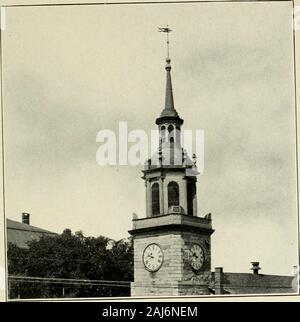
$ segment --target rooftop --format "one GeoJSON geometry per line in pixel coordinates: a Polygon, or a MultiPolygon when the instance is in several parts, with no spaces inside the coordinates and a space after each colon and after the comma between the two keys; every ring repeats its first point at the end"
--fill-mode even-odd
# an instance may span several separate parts
{"type": "Polygon", "coordinates": [[[57,235],[56,233],[37,227],[28,224],[15,221],[10,219],[6,219],[7,237],[7,241],[8,243],[12,243],[22,248],[27,248],[28,246],[27,242],[28,243],[29,241],[37,239],[44,235],[50,235],[54,236],[57,235]]]}

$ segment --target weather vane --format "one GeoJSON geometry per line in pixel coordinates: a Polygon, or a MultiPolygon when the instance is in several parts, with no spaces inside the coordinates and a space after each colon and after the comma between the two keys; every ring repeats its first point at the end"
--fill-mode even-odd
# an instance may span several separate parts
{"type": "Polygon", "coordinates": [[[167,59],[169,59],[169,34],[172,30],[170,29],[168,25],[166,26],[168,27],[159,27],[158,30],[159,32],[163,32],[167,33],[167,59]]]}

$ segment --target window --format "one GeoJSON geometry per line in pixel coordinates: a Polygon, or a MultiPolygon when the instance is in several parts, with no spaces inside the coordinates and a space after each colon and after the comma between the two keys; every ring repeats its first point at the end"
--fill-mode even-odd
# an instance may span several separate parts
{"type": "Polygon", "coordinates": [[[158,183],[154,183],[151,188],[152,198],[152,215],[159,215],[160,213],[159,190],[159,185],[158,183]]]}
{"type": "Polygon", "coordinates": [[[166,131],[165,133],[166,129],[164,125],[162,127],[161,125],[160,132],[161,130],[160,137],[160,143],[164,142],[165,141],[166,131]]]}
{"type": "Polygon", "coordinates": [[[174,128],[173,125],[169,125],[168,128],[168,132],[171,133],[172,132],[174,128]]]}
{"type": "Polygon", "coordinates": [[[173,125],[169,125],[168,128],[168,134],[169,142],[174,143],[174,129],[173,125]]]}
{"type": "Polygon", "coordinates": [[[194,200],[196,197],[196,185],[194,181],[188,181],[187,184],[187,200],[188,214],[191,215],[195,215],[194,212],[194,200]]]}
{"type": "Polygon", "coordinates": [[[177,183],[173,181],[168,184],[168,207],[173,206],[179,206],[179,187],[177,183]]]}

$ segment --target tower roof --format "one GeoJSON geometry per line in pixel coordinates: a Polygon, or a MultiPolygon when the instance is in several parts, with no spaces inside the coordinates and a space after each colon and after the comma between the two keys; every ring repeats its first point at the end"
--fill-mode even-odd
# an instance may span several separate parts
{"type": "Polygon", "coordinates": [[[165,100],[165,104],[164,108],[161,113],[159,118],[157,118],[156,123],[158,124],[162,122],[162,121],[171,120],[177,120],[182,125],[183,121],[179,116],[176,110],[175,111],[173,93],[171,75],[171,59],[168,57],[166,60],[166,68],[165,66],[166,72],[166,83],[165,100]]]}
{"type": "Polygon", "coordinates": [[[171,60],[172,59],[168,58],[166,60],[167,63],[165,68],[166,70],[166,83],[165,102],[165,106],[162,112],[161,111],[161,116],[178,116],[178,114],[174,107],[174,103],[172,86],[171,73],[171,66],[170,64],[171,60]]]}

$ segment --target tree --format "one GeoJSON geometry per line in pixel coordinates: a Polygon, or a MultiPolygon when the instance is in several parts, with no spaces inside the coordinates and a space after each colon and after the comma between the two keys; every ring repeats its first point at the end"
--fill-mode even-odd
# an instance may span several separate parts
{"type": "MultiPolygon", "coordinates": [[[[62,234],[53,236],[44,235],[38,240],[33,240],[28,243],[28,248],[24,249],[20,248],[13,244],[8,244],[8,270],[10,275],[51,278],[77,279],[100,280],[127,281],[133,280],[133,252],[131,239],[123,239],[117,242],[113,242],[108,238],[102,236],[96,237],[85,237],[82,232],[77,232],[73,234],[70,229],[65,229],[62,234]],[[112,242],[112,247],[107,246],[112,242]]],[[[110,296],[129,295],[129,289],[112,287],[78,287],[66,288],[67,292],[66,296],[110,296]]],[[[62,285],[48,284],[50,285],[30,285],[30,292],[29,285],[21,286],[23,297],[54,297],[61,296],[62,285]]],[[[20,291],[20,284],[17,289],[20,291]]]]}
{"type": "Polygon", "coordinates": [[[114,243],[114,244],[110,252],[110,280],[118,280],[133,281],[133,246],[132,237],[131,237],[127,239],[122,239],[114,243]]]}

